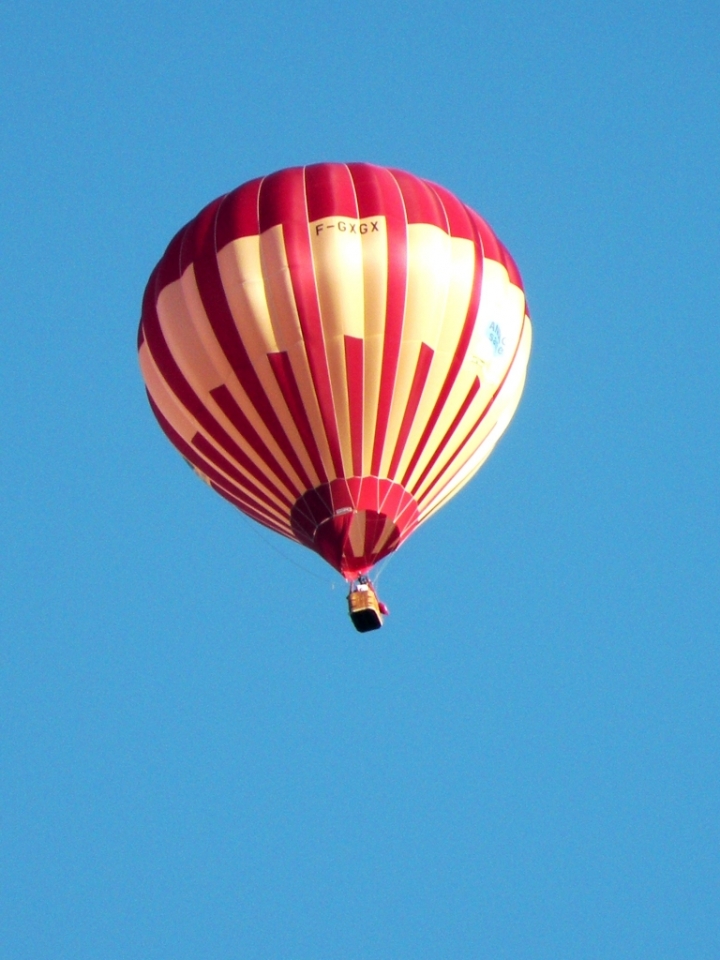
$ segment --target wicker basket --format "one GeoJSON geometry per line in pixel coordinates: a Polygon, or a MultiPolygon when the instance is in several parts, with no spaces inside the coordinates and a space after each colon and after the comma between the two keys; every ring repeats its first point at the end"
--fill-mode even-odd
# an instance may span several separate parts
{"type": "Polygon", "coordinates": [[[383,620],[376,594],[371,588],[350,591],[348,596],[349,614],[356,629],[360,632],[365,632],[378,629],[383,625],[383,620]]]}

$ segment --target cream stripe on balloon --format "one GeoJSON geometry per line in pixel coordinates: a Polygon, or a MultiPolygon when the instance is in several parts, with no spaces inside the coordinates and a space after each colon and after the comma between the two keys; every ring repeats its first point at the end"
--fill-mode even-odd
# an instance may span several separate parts
{"type": "MultiPolygon", "coordinates": [[[[260,263],[260,236],[247,236],[231,242],[218,252],[217,259],[221,280],[236,329],[266,395],[302,465],[315,485],[320,482],[286,405],[267,357],[268,353],[275,353],[280,349],[272,325],[260,263]]],[[[254,408],[249,397],[246,406],[232,388],[231,392],[243,411],[291,478],[295,479],[296,475],[271,432],[254,408]]],[[[298,478],[298,486],[303,487],[298,478]]]]}
{"type": "Polygon", "coordinates": [[[386,545],[391,535],[396,529],[395,524],[388,518],[386,518],[381,534],[375,547],[375,552],[380,552],[386,545]]]}
{"type": "Polygon", "coordinates": [[[420,523],[424,522],[442,507],[448,500],[456,495],[478,472],[493,451],[495,446],[505,431],[516,409],[520,399],[520,392],[510,402],[509,414],[504,411],[472,455],[439,491],[431,501],[423,506],[420,511],[420,523]]]}
{"type": "Polygon", "coordinates": [[[388,235],[386,217],[372,218],[378,222],[379,230],[362,235],[364,312],[362,331],[364,342],[364,385],[362,474],[369,475],[377,422],[384,338],[386,320],[388,273],[388,235]]]}
{"type": "Polygon", "coordinates": [[[366,515],[364,511],[353,515],[350,525],[349,532],[349,537],[352,553],[356,556],[361,556],[365,553],[366,531],[366,515]]]}
{"type": "Polygon", "coordinates": [[[531,343],[531,326],[528,318],[523,328],[522,339],[505,381],[487,414],[448,471],[440,478],[438,487],[438,476],[457,450],[463,447],[468,435],[479,414],[477,407],[472,417],[465,417],[456,432],[458,442],[452,443],[452,451],[438,461],[417,495],[422,518],[434,511],[440,503],[466,483],[483,463],[511,420],[521,396],[525,380],[526,365],[531,343]]]}
{"type": "MultiPolygon", "coordinates": [[[[414,473],[411,487],[430,462],[458,413],[476,377],[480,379],[481,390],[457,429],[462,434],[462,422],[472,423],[479,404],[486,402],[492,395],[505,374],[519,336],[524,314],[524,298],[521,291],[510,283],[505,267],[495,261],[484,260],[483,275],[477,319],[466,357],[453,388],[414,473]],[[501,353],[494,347],[490,323],[496,323],[506,342],[501,353]]],[[[433,473],[437,473],[452,454],[452,445],[443,452],[438,464],[433,467],[433,473]]]]}
{"type": "Polygon", "coordinates": [[[190,444],[194,436],[200,429],[199,424],[179,400],[161,375],[146,342],[139,349],[139,362],[145,384],[152,399],[168,422],[183,439],[190,444]]]}
{"type": "MultiPolygon", "coordinates": [[[[448,292],[436,342],[428,344],[436,349],[416,417],[400,462],[399,477],[403,477],[412,456],[426,427],[447,377],[458,346],[459,336],[462,331],[472,295],[475,264],[475,249],[472,241],[459,238],[451,238],[452,259],[449,265],[450,279],[448,292]]],[[[421,457],[409,480],[408,487],[412,488],[413,484],[424,468],[437,446],[439,429],[437,426],[430,437],[425,455],[421,457]]]]}
{"type": "MultiPolygon", "coordinates": [[[[199,423],[178,399],[162,376],[146,343],[140,347],[139,356],[141,370],[149,393],[163,416],[187,444],[192,445],[195,437],[199,434],[229,462],[237,466],[230,454],[220,449],[199,423]]],[[[286,508],[277,502],[271,491],[265,488],[265,492],[272,497],[275,508],[263,502],[262,507],[277,516],[278,521],[289,525],[289,515],[286,508]]],[[[230,489],[241,489],[236,478],[230,476],[218,464],[213,464],[213,468],[226,479],[230,489]]],[[[206,482],[210,482],[207,476],[193,464],[193,470],[206,482]]],[[[244,491],[248,500],[254,499],[251,493],[244,491]]],[[[248,481],[258,486],[257,481],[248,477],[248,481]]],[[[243,474],[241,467],[236,468],[243,474]]]]}
{"type": "MultiPolygon", "coordinates": [[[[261,262],[266,286],[266,295],[272,326],[279,349],[288,353],[293,371],[322,461],[329,478],[334,477],[334,473],[326,433],[313,383],[301,330],[283,236],[282,224],[263,231],[260,237],[261,262]]],[[[297,433],[299,449],[305,448],[297,433]]]]}
{"type": "MultiPolygon", "coordinates": [[[[215,371],[217,380],[212,386],[224,385],[268,449],[272,453],[280,467],[285,470],[289,477],[299,487],[303,486],[285,457],[276,439],[260,417],[238,378],[217,339],[206,313],[197,284],[193,265],[191,264],[180,278],[180,282],[189,317],[206,356],[215,371]]],[[[225,417],[230,426],[229,432],[245,452],[254,460],[262,462],[263,469],[275,479],[275,474],[270,465],[261,460],[260,456],[238,431],[225,417]]],[[[292,499],[291,493],[279,478],[277,481],[292,499]]],[[[213,403],[213,411],[217,405],[213,398],[209,397],[204,403],[213,403]]]]}
{"type": "MultiPolygon", "coordinates": [[[[194,278],[194,272],[192,264],[185,272],[181,281],[170,284],[161,291],[157,301],[157,311],[160,327],[167,346],[180,370],[195,394],[216,421],[251,460],[256,461],[258,456],[243,438],[211,395],[211,391],[224,383],[223,375],[215,366],[213,360],[226,365],[227,361],[218,345],[213,359],[205,346],[214,336],[205,315],[194,278]],[[201,337],[198,327],[205,327],[206,343],[201,337]]],[[[266,465],[263,469],[268,479],[266,491],[275,501],[277,497],[272,487],[280,488],[291,500],[294,496],[266,465]]],[[[208,442],[223,456],[234,463],[240,470],[231,453],[227,451],[208,435],[208,442]]]]}
{"type": "Polygon", "coordinates": [[[407,247],[407,279],[405,312],[402,341],[391,410],[381,465],[381,475],[388,474],[408,402],[423,342],[433,349],[439,338],[450,286],[452,257],[451,239],[446,232],[435,226],[427,224],[412,224],[408,226],[407,247]]]}
{"type": "Polygon", "coordinates": [[[309,227],[315,282],[323,329],[334,404],[337,418],[344,472],[347,477],[353,474],[351,433],[344,337],[362,338],[363,332],[364,308],[363,257],[362,236],[359,232],[360,221],[354,218],[338,218],[332,217],[310,223],[309,227]]]}

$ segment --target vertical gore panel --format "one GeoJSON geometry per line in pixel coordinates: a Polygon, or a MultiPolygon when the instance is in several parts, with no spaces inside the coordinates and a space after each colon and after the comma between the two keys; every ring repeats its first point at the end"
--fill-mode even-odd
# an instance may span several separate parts
{"type": "Polygon", "coordinates": [[[210,391],[213,398],[220,408],[260,460],[278,477],[285,486],[298,497],[301,492],[287,475],[243,412],[226,386],[223,384],[210,391]]]}
{"type": "MultiPolygon", "coordinates": [[[[248,475],[253,476],[261,483],[266,483],[262,475],[247,458],[238,461],[240,469],[220,453],[216,449],[205,437],[202,433],[198,432],[192,439],[192,445],[202,454],[226,474],[235,480],[238,485],[248,493],[252,500],[261,502],[281,513],[281,509],[265,491],[248,479],[248,475]]],[[[292,506],[291,502],[280,492],[274,489],[275,494],[288,509],[292,506]]]]}
{"type": "Polygon", "coordinates": [[[483,272],[482,265],[482,249],[477,233],[473,230],[475,242],[475,260],[472,292],[462,331],[445,382],[425,428],[402,479],[402,484],[406,485],[426,446],[436,424],[441,415],[455,382],[467,352],[475,325],[479,306],[483,272]]]}
{"type": "Polygon", "coordinates": [[[176,362],[163,335],[155,304],[156,291],[151,291],[146,297],[143,312],[143,323],[148,348],[160,374],[176,398],[203,428],[234,460],[239,461],[245,456],[242,451],[205,406],[186,379],[176,362]]]}
{"type": "Polygon", "coordinates": [[[294,220],[302,222],[307,220],[302,166],[279,171],[264,178],[260,187],[258,199],[258,212],[260,232],[264,232],[272,227],[294,220]]]}
{"type": "Polygon", "coordinates": [[[273,523],[269,522],[271,515],[262,507],[258,504],[254,504],[241,489],[235,488],[231,481],[226,478],[216,470],[214,466],[201,455],[197,448],[186,442],[174,429],[148,394],[148,400],[155,416],[161,428],[171,442],[185,459],[216,483],[234,492],[236,496],[243,504],[242,508],[260,522],[268,526],[279,524],[278,518],[273,518],[273,523]]]}
{"type": "Polygon", "coordinates": [[[288,354],[283,352],[267,355],[284,399],[315,471],[322,482],[327,482],[327,476],[301,396],[288,354]]]}
{"type": "Polygon", "coordinates": [[[358,210],[352,178],[346,165],[326,163],[305,167],[305,187],[307,198],[308,221],[313,222],[327,217],[340,216],[357,219],[358,210]]]}
{"type": "MultiPolygon", "coordinates": [[[[522,340],[524,321],[523,326],[512,358],[503,378],[485,407],[468,432],[459,446],[426,490],[420,494],[420,499],[425,499],[429,491],[437,486],[440,479],[444,476],[467,445],[493,406],[507,379],[514,365],[522,340]]],[[[413,491],[414,496],[418,486],[416,486],[413,491]]]]}
{"type": "Polygon", "coordinates": [[[157,298],[162,290],[171,283],[175,282],[181,275],[180,262],[180,255],[185,233],[191,224],[187,224],[176,234],[168,246],[146,288],[146,294],[150,288],[150,284],[154,282],[153,293],[153,305],[157,300],[157,298]]]}
{"type": "Polygon", "coordinates": [[[332,466],[336,476],[343,476],[343,470],[339,438],[313,266],[308,226],[303,168],[292,168],[264,179],[260,192],[260,222],[262,231],[281,222],[292,287],[311,375],[329,447],[332,466]]]}
{"type": "Polygon", "coordinates": [[[469,212],[478,235],[480,239],[484,257],[502,263],[503,259],[499,243],[493,231],[483,219],[471,209],[469,212]]]}
{"type": "MultiPolygon", "coordinates": [[[[215,239],[215,221],[218,210],[224,198],[219,198],[205,207],[189,224],[184,235],[180,251],[180,274],[183,274],[190,264],[194,264],[196,275],[198,274],[198,265],[202,257],[206,269],[208,260],[216,262],[215,239]]],[[[216,304],[212,303],[211,308],[216,304]]]]}
{"type": "Polygon", "coordinates": [[[448,228],[446,213],[438,196],[431,186],[414,176],[403,171],[392,169],[392,173],[398,184],[402,195],[408,224],[422,223],[434,225],[447,232],[448,228]]]}
{"type": "Polygon", "coordinates": [[[458,412],[420,476],[412,488],[413,495],[415,495],[451,439],[466,413],[472,401],[479,391],[480,387],[480,380],[476,377],[469,391],[458,412]]]}
{"type": "Polygon", "coordinates": [[[431,188],[444,208],[449,230],[452,237],[475,241],[475,233],[466,206],[448,190],[436,184],[428,184],[431,188]]]}
{"type": "Polygon", "coordinates": [[[395,479],[395,475],[407,441],[420,401],[432,360],[435,352],[425,343],[421,343],[417,366],[415,372],[397,441],[388,473],[389,479],[395,479]]]}
{"type": "Polygon", "coordinates": [[[353,474],[357,476],[362,473],[363,417],[364,367],[364,344],[362,339],[348,336],[344,336],[347,377],[348,403],[350,414],[351,443],[352,451],[353,474]]]}
{"type": "Polygon", "coordinates": [[[219,251],[230,242],[241,237],[258,235],[260,231],[258,215],[258,198],[262,177],[245,184],[228,194],[225,198],[218,212],[216,230],[216,246],[219,251]]]}
{"type": "Polygon", "coordinates": [[[276,518],[271,518],[265,515],[259,510],[248,504],[245,500],[230,493],[219,484],[212,480],[210,480],[210,487],[217,493],[250,518],[255,520],[270,529],[295,541],[295,538],[288,528],[284,527],[282,523],[276,518]]]}
{"type": "Polygon", "coordinates": [[[385,332],[383,350],[381,385],[371,467],[371,473],[378,475],[386,436],[399,357],[404,318],[407,276],[407,223],[401,194],[398,184],[390,172],[382,168],[359,164],[349,165],[353,179],[361,219],[383,214],[386,218],[388,254],[388,270],[385,332]]]}
{"type": "MultiPolygon", "coordinates": [[[[196,282],[205,311],[219,345],[253,406],[298,476],[305,477],[305,473],[295,452],[266,393],[238,332],[226,297],[218,265],[215,238],[215,219],[226,217],[224,229],[228,230],[228,224],[235,216],[235,225],[242,219],[246,227],[252,226],[251,207],[257,207],[257,192],[259,180],[238,190],[217,205],[211,204],[186,228],[180,251],[180,267],[182,272],[190,263],[194,264],[196,282]]],[[[258,216],[255,212],[254,219],[256,225],[258,216]]]]}
{"type": "Polygon", "coordinates": [[[519,270],[514,260],[505,246],[498,240],[498,246],[500,250],[502,258],[502,262],[507,271],[510,282],[522,290],[523,290],[523,284],[519,270]]]}

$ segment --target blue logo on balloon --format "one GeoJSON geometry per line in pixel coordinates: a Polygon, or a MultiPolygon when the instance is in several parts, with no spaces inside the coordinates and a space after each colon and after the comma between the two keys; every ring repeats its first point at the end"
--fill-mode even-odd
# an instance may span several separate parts
{"type": "Polygon", "coordinates": [[[502,335],[501,329],[498,323],[492,321],[487,330],[487,336],[493,347],[494,356],[502,356],[505,344],[505,339],[502,335]]]}

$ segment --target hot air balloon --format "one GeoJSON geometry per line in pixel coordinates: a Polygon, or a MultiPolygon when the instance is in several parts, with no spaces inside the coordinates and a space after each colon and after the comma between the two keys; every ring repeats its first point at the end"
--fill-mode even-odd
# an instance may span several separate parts
{"type": "Polygon", "coordinates": [[[509,253],[481,217],[446,189],[405,172],[362,163],[323,163],[287,169],[248,182],[210,204],[176,234],[153,272],[145,290],[138,340],[140,363],[151,407],[165,434],[205,482],[244,513],[266,527],[317,552],[350,583],[349,610],[358,630],[374,629],[382,624],[382,611],[367,573],[468,482],[487,458],[512,417],[523,391],[532,334],[520,275],[509,253]]]}

